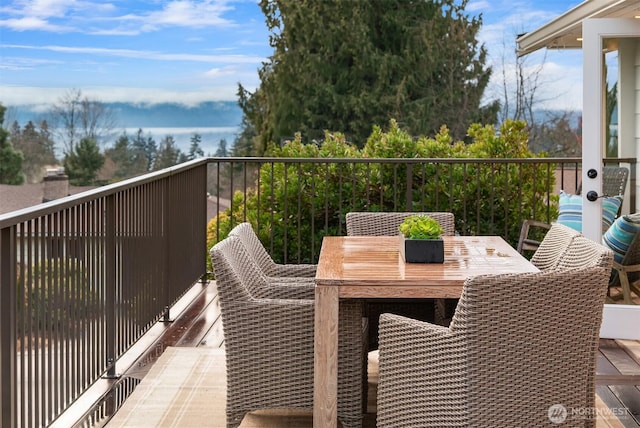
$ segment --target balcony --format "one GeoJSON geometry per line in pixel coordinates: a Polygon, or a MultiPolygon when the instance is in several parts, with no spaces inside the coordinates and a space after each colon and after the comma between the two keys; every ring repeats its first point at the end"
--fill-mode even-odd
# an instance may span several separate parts
{"type": "MultiPolygon", "coordinates": [[[[573,192],[580,182],[580,159],[356,159],[210,158],[197,160],[137,178],[0,216],[0,318],[2,426],[28,427],[45,426],[89,426],[105,424],[143,377],[130,374],[161,354],[166,346],[222,342],[220,326],[206,309],[216,298],[207,274],[207,221],[221,213],[229,222],[213,222],[208,231],[214,242],[226,236],[228,225],[249,218],[261,225],[280,224],[285,236],[270,234],[266,245],[283,263],[312,262],[318,257],[322,235],[345,234],[344,216],[348,211],[365,209],[455,211],[457,230],[462,234],[499,234],[515,246],[521,222],[528,217],[551,221],[556,211],[554,196],[562,189],[573,192]],[[503,200],[524,201],[526,182],[516,180],[526,171],[529,181],[544,177],[546,192],[535,192],[534,212],[521,211],[522,203],[505,204],[503,200]],[[367,182],[367,195],[355,194],[354,182],[367,182]],[[307,193],[315,196],[311,204],[299,191],[302,182],[307,193]],[[442,191],[425,195],[427,181],[442,191]],[[200,313],[197,321],[183,314],[200,313]]],[[[628,165],[632,173],[624,206],[635,207],[635,159],[605,160],[628,165]]]]}

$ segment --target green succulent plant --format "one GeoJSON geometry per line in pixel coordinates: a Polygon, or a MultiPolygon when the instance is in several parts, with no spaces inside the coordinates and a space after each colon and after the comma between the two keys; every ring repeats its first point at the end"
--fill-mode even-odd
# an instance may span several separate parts
{"type": "Polygon", "coordinates": [[[399,228],[400,233],[407,239],[437,239],[441,237],[444,231],[443,231],[442,227],[438,221],[426,215],[415,215],[407,217],[400,225],[399,228]]]}

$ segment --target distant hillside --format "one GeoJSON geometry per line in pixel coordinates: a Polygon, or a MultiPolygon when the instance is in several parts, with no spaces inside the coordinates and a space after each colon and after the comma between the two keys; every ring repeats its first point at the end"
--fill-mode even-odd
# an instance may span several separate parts
{"type": "Polygon", "coordinates": [[[236,102],[207,102],[194,107],[188,107],[177,104],[157,104],[152,106],[138,105],[126,103],[114,103],[109,105],[114,109],[123,127],[127,128],[136,127],[146,128],[151,127],[218,127],[239,126],[242,119],[242,112],[236,102]]]}
{"type": "MultiPolygon", "coordinates": [[[[118,128],[135,128],[180,127],[198,128],[203,127],[239,127],[243,113],[235,101],[224,101],[222,102],[206,102],[194,107],[189,107],[176,103],[150,104],[116,103],[106,103],[116,114],[118,128]]],[[[8,106],[6,125],[16,120],[23,126],[29,121],[39,122],[44,116],[42,110],[30,105],[8,106]]]]}

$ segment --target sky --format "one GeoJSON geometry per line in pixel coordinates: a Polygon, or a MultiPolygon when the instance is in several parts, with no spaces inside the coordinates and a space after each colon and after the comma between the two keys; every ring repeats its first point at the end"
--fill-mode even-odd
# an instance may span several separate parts
{"type": "MultiPolygon", "coordinates": [[[[90,98],[105,102],[157,103],[178,101],[190,106],[206,101],[237,100],[238,82],[251,91],[259,86],[258,69],[271,52],[263,13],[255,0],[3,0],[0,4],[0,103],[5,105],[52,104],[71,89],[79,89],[90,98]]],[[[501,66],[515,64],[515,36],[533,30],[580,3],[574,0],[470,0],[465,10],[472,15],[482,14],[483,26],[477,38],[487,47],[493,75],[486,97],[499,96],[505,74],[508,82],[513,77],[513,68],[501,66]]],[[[537,52],[525,59],[525,67],[534,69],[544,63],[539,83],[539,95],[545,107],[580,111],[582,100],[582,54],[580,50],[537,52]]]]}

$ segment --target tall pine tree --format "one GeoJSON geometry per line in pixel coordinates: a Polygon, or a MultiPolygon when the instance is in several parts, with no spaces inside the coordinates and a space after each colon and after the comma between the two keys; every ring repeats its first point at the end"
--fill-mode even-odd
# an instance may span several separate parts
{"type": "Polygon", "coordinates": [[[19,185],[24,183],[24,175],[22,172],[23,154],[19,151],[15,150],[9,138],[9,133],[3,126],[6,107],[0,104],[0,184],[19,185]]]}
{"type": "Polygon", "coordinates": [[[100,154],[98,144],[92,138],[82,138],[72,152],[68,153],[64,161],[65,172],[69,178],[70,184],[78,186],[89,186],[98,184],[97,176],[100,169],[103,165],[105,160],[104,156],[100,154]]]}
{"type": "Polygon", "coordinates": [[[278,143],[300,131],[307,140],[321,139],[325,130],[342,131],[353,142],[362,147],[374,124],[383,125],[395,118],[409,133],[433,135],[445,123],[455,138],[462,138],[471,122],[496,123],[497,101],[486,107],[479,105],[492,70],[485,66],[486,49],[475,39],[481,25],[481,17],[471,17],[464,12],[467,1],[442,0],[438,1],[382,0],[371,1],[327,0],[317,2],[293,0],[262,0],[261,5],[271,35],[270,42],[275,51],[259,71],[262,85],[252,94],[240,86],[240,104],[249,125],[257,136],[256,146],[263,150],[269,142],[278,143]]]}

